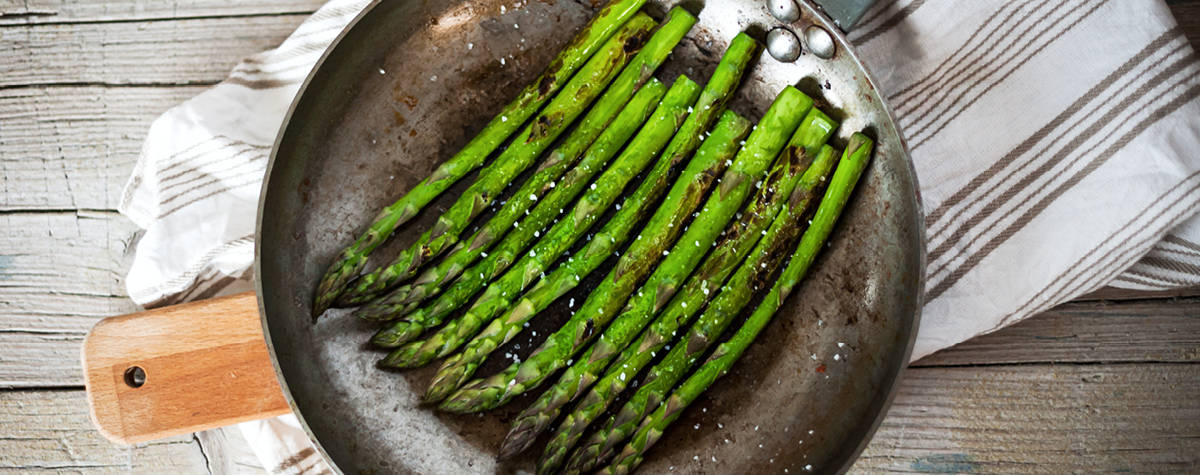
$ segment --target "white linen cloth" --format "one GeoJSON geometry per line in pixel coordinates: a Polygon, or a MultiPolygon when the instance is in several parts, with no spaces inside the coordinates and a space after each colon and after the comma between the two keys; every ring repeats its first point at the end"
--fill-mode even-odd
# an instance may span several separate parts
{"type": "MultiPolygon", "coordinates": [[[[850,37],[880,84],[907,140],[921,186],[928,240],[927,296],[913,359],[1010,324],[1106,284],[1143,290],[1200,285],[1200,70],[1192,49],[1162,0],[1071,0],[1051,3],[1032,0],[884,0],[864,16],[850,37]]],[[[146,230],[127,278],[128,295],[141,304],[158,305],[211,296],[247,279],[252,260],[257,198],[271,144],[299,85],[330,42],[369,1],[330,0],[277,48],[244,59],[224,82],[163,114],[153,123],[140,158],[123,195],[119,210],[146,230]]],[[[292,417],[246,424],[241,427],[267,469],[285,474],[325,470],[292,417]]]]}

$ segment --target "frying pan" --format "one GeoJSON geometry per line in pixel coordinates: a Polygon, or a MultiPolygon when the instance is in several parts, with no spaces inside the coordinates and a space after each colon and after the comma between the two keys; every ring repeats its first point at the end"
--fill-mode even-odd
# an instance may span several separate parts
{"type": "MultiPolygon", "coordinates": [[[[379,209],[420,180],[461,146],[556,54],[593,13],[594,4],[569,0],[416,0],[374,2],[346,29],[307,79],[276,140],[260,203],[256,255],[257,298],[249,294],[107,319],[98,324],[85,343],[83,356],[93,417],[100,430],[114,440],[132,442],[294,411],[324,458],[343,473],[472,473],[531,469],[533,456],[500,463],[493,457],[511,419],[537,392],[484,415],[448,415],[422,406],[417,402],[433,368],[396,374],[375,368],[379,354],[364,344],[373,328],[336,310],[313,324],[310,305],[315,284],[333,257],[379,209]]],[[[798,20],[786,23],[773,17],[762,0],[715,0],[683,4],[701,20],[657,75],[668,83],[681,73],[705,81],[733,35],[744,30],[761,39],[780,26],[802,38],[805,53],[793,62],[777,61],[765,52],[748,74],[730,107],[748,117],[759,117],[782,87],[795,84],[842,124],[833,142],[843,146],[851,131],[864,130],[878,142],[874,157],[822,256],[768,328],[731,372],[688,409],[650,452],[642,467],[648,474],[668,471],[734,473],[792,470],[843,472],[861,451],[885,413],[915,338],[923,290],[924,242],[918,190],[909,157],[888,108],[840,30],[814,6],[802,3],[798,20]]],[[[386,256],[411,242],[469,182],[470,176],[435,202],[376,255],[386,256]]],[[[568,314],[564,305],[553,306],[532,322],[542,337],[568,314]]],[[[530,351],[539,341],[523,334],[497,353],[530,351]]],[[[651,0],[646,9],[661,14],[676,1],[651,0]]],[[[479,370],[485,375],[502,367],[494,360],[479,370]]],[[[592,286],[583,284],[570,297],[583,298],[592,286]]]]}

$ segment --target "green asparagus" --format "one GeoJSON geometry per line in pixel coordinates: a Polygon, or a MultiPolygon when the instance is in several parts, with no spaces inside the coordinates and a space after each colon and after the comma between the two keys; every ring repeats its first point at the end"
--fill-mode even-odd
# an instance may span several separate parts
{"type": "MultiPolygon", "coordinates": [[[[681,75],[652,116],[626,149],[592,185],[572,210],[560,219],[517,264],[489,286],[466,313],[429,338],[403,347],[389,355],[383,364],[398,367],[418,366],[444,354],[470,335],[460,336],[465,326],[478,325],[479,319],[494,317],[505,302],[510,302],[576,241],[581,238],[610,205],[616,200],[628,182],[650,163],[673,134],[698,94],[700,87],[685,76],[681,75]]],[[[375,339],[375,344],[388,343],[397,340],[393,335],[402,335],[393,329],[406,331],[415,325],[423,325],[427,328],[439,324],[444,317],[464,302],[493,275],[476,271],[473,267],[448,293],[441,295],[431,309],[432,317],[418,323],[405,322],[384,330],[375,339]]],[[[523,249],[516,249],[509,253],[513,259],[523,249]]],[[[489,256],[482,264],[486,264],[497,258],[489,256]]]]}
{"type": "MultiPolygon", "coordinates": [[[[456,277],[506,234],[521,217],[552,189],[556,180],[573,167],[582,154],[614,119],[636,90],[644,84],[665,60],[668,55],[697,21],[696,17],[682,8],[676,7],[671,9],[660,27],[596,102],[563,143],[546,157],[535,172],[478,231],[438,265],[421,274],[412,285],[406,300],[410,302],[432,292],[432,287],[439,286],[456,277]]],[[[407,275],[394,265],[363,276],[342,298],[350,304],[366,303],[407,275]]]]}
{"type": "Polygon", "coordinates": [[[645,42],[654,21],[644,14],[638,14],[622,27],[543,110],[522,131],[496,159],[492,165],[484,169],[476,180],[437,220],[430,229],[424,232],[415,243],[400,253],[378,273],[371,272],[358,280],[371,290],[375,281],[395,282],[412,276],[426,260],[435,257],[456,243],[459,235],[474,217],[492,204],[498,194],[535,160],[592,102],[645,42]]]}
{"type": "MultiPolygon", "coordinates": [[[[688,117],[664,152],[664,159],[660,160],[632,196],[638,199],[627,203],[650,203],[657,199],[676,165],[689,156],[699,144],[700,136],[722,109],[736,88],[745,69],[758,50],[758,43],[747,35],[739,34],[734,39],[698,100],[693,113],[688,117]]],[[[620,242],[606,243],[600,234],[588,244],[587,252],[577,254],[589,258],[572,261],[554,272],[550,278],[539,281],[518,307],[530,308],[536,314],[556,299],[575,286],[581,276],[591,272],[612,250],[601,248],[618,246],[620,242]]],[[[386,332],[377,335],[376,343],[385,346],[397,346],[399,341],[409,341],[426,328],[419,323],[428,317],[428,312],[416,312],[405,319],[418,321],[413,325],[397,324],[386,332]]],[[[627,206],[611,222],[631,224],[640,218],[640,214],[635,218],[633,211],[645,209],[640,205],[635,208],[627,206]]],[[[611,235],[624,240],[628,226],[622,226],[623,232],[611,235]]]]}
{"type": "MultiPolygon", "coordinates": [[[[451,293],[464,296],[459,299],[467,299],[493,276],[494,269],[505,267],[514,260],[514,256],[524,251],[524,243],[540,236],[543,229],[559,216],[563,208],[568,206],[587,185],[595,174],[603,169],[658,106],[668,88],[653,77],[635,96],[610,126],[591,146],[577,165],[569,171],[555,188],[540,201],[529,215],[509,233],[491,254],[481,253],[485,260],[471,268],[469,276],[477,276],[478,286],[458,284],[451,293]]],[[[411,315],[421,301],[405,298],[407,289],[403,287],[393,291],[383,298],[359,309],[354,315],[374,322],[404,317],[406,321],[425,319],[424,315],[411,315]]]]}
{"type": "MultiPolygon", "coordinates": [[[[730,225],[725,237],[704,262],[680,292],[672,298],[646,332],[624,350],[575,411],[568,415],[547,447],[539,464],[539,472],[556,469],[590,423],[599,416],[625,387],[626,381],[622,374],[637,374],[671,338],[680,326],[687,325],[708,299],[709,287],[720,287],[757,242],[797,185],[804,187],[816,187],[824,173],[820,162],[810,168],[814,157],[837,125],[818,109],[812,108],[744,214],[744,218],[730,225]]],[[[521,452],[557,417],[562,406],[575,399],[596,380],[598,372],[604,368],[585,356],[569,368],[554,387],[546,391],[514,421],[512,429],[502,445],[501,454],[509,455],[521,452]]],[[[687,240],[681,239],[681,245],[687,246],[687,240]]]]}
{"type": "MultiPolygon", "coordinates": [[[[659,209],[679,209],[684,214],[691,210],[699,200],[699,195],[685,204],[680,201],[694,194],[702,195],[736,151],[738,141],[747,134],[751,123],[732,112],[726,112],[685,170],[659,209]]],[[[487,329],[473,340],[462,352],[447,360],[434,378],[426,395],[427,401],[440,401],[470,377],[486,357],[500,345],[512,338],[535,313],[524,301],[513,309],[502,319],[492,320],[487,329]]],[[[593,270],[610,253],[610,249],[628,239],[629,229],[616,230],[607,225],[593,242],[603,236],[605,244],[603,250],[590,248],[550,275],[547,280],[563,278],[574,283],[577,277],[593,270]],[[587,264],[582,274],[573,273],[581,270],[575,262],[587,264]]],[[[609,222],[627,228],[627,224],[614,219],[609,222]]],[[[634,202],[636,206],[649,207],[650,202],[634,202]]]]}
{"type": "Polygon", "coordinates": [[[341,252],[325,273],[316,289],[313,307],[313,317],[322,314],[366,264],[368,255],[394,232],[396,228],[412,218],[433,199],[464,176],[480,166],[497,147],[514,133],[550,99],[596,51],[644,5],[647,0],[613,0],[589,22],[559,54],[537,80],[526,87],[463,148],[451,158],[437,167],[433,173],[392,204],[384,208],[356,241],[341,252]]]}
{"type": "Polygon", "coordinates": [[[495,320],[459,355],[446,362],[426,394],[427,401],[434,402],[441,400],[472,376],[479,363],[497,347],[515,336],[525,321],[543,310],[552,302],[574,288],[583,276],[593,271],[615,247],[620,245],[631,231],[632,224],[641,218],[633,216],[631,203],[637,205],[637,210],[645,210],[645,204],[656,201],[673,169],[693,152],[700,143],[702,134],[716,116],[721,112],[736,88],[748,64],[758,50],[759,44],[746,34],[739,34],[734,38],[696,104],[694,111],[684,123],[665,151],[663,158],[626,203],[626,207],[609,222],[623,224],[611,227],[607,226],[577,255],[583,258],[571,260],[537,283],[505,316],[495,320]]]}
{"type": "MultiPolygon", "coordinates": [[[[444,402],[440,408],[453,412],[474,412],[493,408],[524,392],[537,386],[554,371],[562,366],[595,338],[597,330],[602,329],[609,323],[641,280],[673,243],[690,208],[682,211],[665,203],[643,229],[643,235],[636,239],[614,267],[583,304],[578,312],[523,362],[511,366],[497,375],[467,385],[444,402]]],[[[720,200],[729,199],[737,208],[747,195],[754,180],[759,178],[796,128],[811,105],[812,100],[790,85],[782,91],[726,172],[714,193],[720,200]]],[[[708,208],[701,211],[696,221],[708,226],[706,215],[719,216],[725,210],[708,208]]],[[[698,204],[703,192],[693,201],[698,204]]]]}
{"type": "MultiPolygon", "coordinates": [[[[612,451],[636,429],[637,424],[688,371],[745,306],[761,282],[769,277],[779,263],[781,257],[803,228],[795,223],[801,222],[808,205],[817,192],[837,158],[832,148],[824,146],[813,163],[812,172],[804,175],[805,184],[796,187],[788,199],[790,203],[772,219],[770,226],[747,257],[690,329],[662,360],[650,370],[643,384],[616,414],[610,417],[572,456],[567,465],[569,470],[587,471],[612,456],[612,451]]],[[[620,366],[615,366],[610,372],[626,371],[620,366]]]]}
{"type": "Polygon", "coordinates": [[[767,295],[746,321],[729,340],[721,344],[699,369],[685,380],[651,415],[640,421],[637,431],[612,464],[606,468],[606,473],[627,474],[637,467],[646,452],[661,436],[666,429],[681,413],[690,404],[719,378],[725,375],[768,323],[794,288],[804,276],[817,254],[824,245],[869,159],[873,142],[861,133],[856,133],[852,137],[842,161],[834,175],[808,230],[803,235],[792,258],[767,295]]]}

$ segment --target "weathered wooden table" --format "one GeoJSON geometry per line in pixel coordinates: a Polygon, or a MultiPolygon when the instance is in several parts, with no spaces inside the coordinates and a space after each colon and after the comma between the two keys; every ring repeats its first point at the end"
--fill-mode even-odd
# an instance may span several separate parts
{"type": "MultiPolygon", "coordinates": [[[[81,338],[99,318],[136,310],[125,295],[123,282],[137,229],[114,209],[152,118],[222,79],[239,58],[276,45],[323,1],[319,0],[206,0],[77,2],[73,0],[0,0],[0,368],[0,471],[80,471],[173,473],[262,472],[235,430],[213,431],[130,447],[111,445],[93,430],[88,419],[78,358],[81,338]]],[[[1200,471],[1200,299],[1194,290],[1157,295],[1104,291],[914,363],[883,426],[854,469],[858,471],[1046,471],[1200,471]]],[[[1195,45],[1200,44],[1200,0],[1169,2],[1195,45]]]]}

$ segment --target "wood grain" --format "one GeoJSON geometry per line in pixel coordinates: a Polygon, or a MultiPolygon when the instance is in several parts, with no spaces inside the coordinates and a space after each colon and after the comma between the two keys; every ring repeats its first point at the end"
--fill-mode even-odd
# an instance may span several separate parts
{"type": "Polygon", "coordinates": [[[1043,363],[1098,363],[1157,362],[1200,363],[1200,298],[1149,301],[1069,303],[991,334],[980,336],[912,363],[914,367],[1043,363]]]}
{"type": "Polygon", "coordinates": [[[176,0],[169,2],[160,2],[141,0],[110,0],[102,2],[83,2],[72,0],[2,0],[0,4],[0,26],[57,23],[168,20],[183,18],[294,14],[310,13],[323,4],[324,0],[176,0]]]}
{"type": "Polygon", "coordinates": [[[854,473],[913,472],[961,473],[978,472],[1043,473],[1151,472],[1184,473],[1200,467],[1200,364],[1125,364],[1121,365],[1034,365],[951,368],[919,368],[908,370],[892,409],[854,468],[854,473]]]}
{"type": "Polygon", "coordinates": [[[123,184],[128,180],[151,122],[164,111],[202,92],[207,86],[166,87],[162,86],[128,87],[85,86],[81,87],[29,87],[0,89],[0,148],[0,211],[37,210],[116,210],[123,184]]]}
{"type": "Polygon", "coordinates": [[[67,25],[34,25],[5,27],[0,38],[0,62],[6,69],[0,77],[0,87],[25,87],[35,85],[127,85],[131,84],[172,85],[212,84],[224,78],[239,59],[276,46],[306,18],[305,14],[287,15],[190,19],[173,21],[90,23],[67,25]]]}
{"type": "Polygon", "coordinates": [[[102,320],[89,333],[83,345],[82,360],[90,407],[99,431],[115,443],[136,443],[290,413],[290,408],[277,381],[259,323],[257,300],[252,292],[156,309],[102,320]],[[131,384],[127,375],[134,368],[144,370],[144,383],[131,384]]]}
{"type": "Polygon", "coordinates": [[[73,211],[0,213],[0,364],[0,388],[81,386],[82,382],[78,362],[78,347],[86,331],[100,318],[131,312],[137,308],[125,295],[123,279],[136,227],[125,218],[113,212],[73,211]]]}
{"type": "Polygon", "coordinates": [[[88,416],[84,393],[80,391],[39,390],[35,391],[0,391],[0,472],[31,473],[35,472],[80,473],[121,473],[202,474],[207,473],[204,455],[192,435],[180,436],[132,446],[114,445],[102,437],[94,428],[88,416]]]}
{"type": "Polygon", "coordinates": [[[1200,287],[1188,287],[1158,291],[1154,291],[1127,289],[1112,287],[1104,287],[1100,289],[1083,295],[1074,300],[1075,302],[1086,301],[1122,301],[1156,299],[1168,299],[1186,297],[1200,297],[1200,287]]]}

